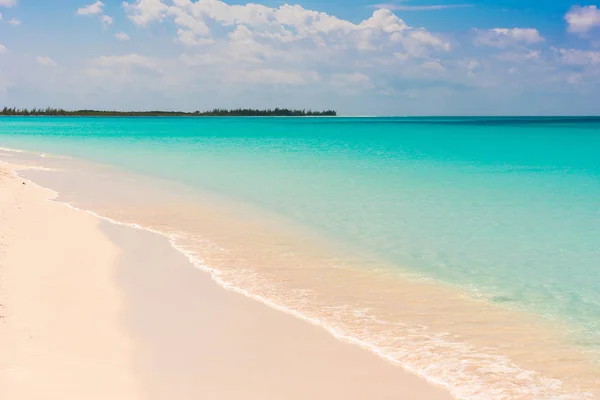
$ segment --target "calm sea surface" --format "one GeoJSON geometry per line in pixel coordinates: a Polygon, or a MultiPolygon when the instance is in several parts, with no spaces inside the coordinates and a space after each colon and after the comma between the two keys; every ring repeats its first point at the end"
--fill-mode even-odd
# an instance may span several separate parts
{"type": "Polygon", "coordinates": [[[320,324],[336,335],[376,351],[384,357],[449,388],[456,396],[466,398],[585,398],[599,395],[600,369],[600,118],[83,118],[13,117],[0,119],[0,161],[54,168],[60,172],[24,171],[22,175],[45,180],[71,203],[119,221],[135,223],[169,234],[173,243],[224,285],[320,324]],[[28,150],[33,153],[16,153],[6,149],[28,150]]]}

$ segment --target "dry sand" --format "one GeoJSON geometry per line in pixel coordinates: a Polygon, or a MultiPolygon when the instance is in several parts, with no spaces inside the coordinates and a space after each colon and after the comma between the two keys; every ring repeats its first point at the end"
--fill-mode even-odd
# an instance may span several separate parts
{"type": "Polygon", "coordinates": [[[195,269],[183,255],[172,248],[163,236],[109,223],[60,203],[47,201],[55,196],[52,192],[15,177],[5,164],[0,164],[0,399],[5,400],[54,399],[66,400],[101,399],[251,399],[451,399],[446,392],[356,346],[339,341],[320,328],[220,287],[206,274],[195,269]]]}
{"type": "Polygon", "coordinates": [[[133,370],[131,359],[134,342],[120,324],[124,302],[122,292],[114,280],[115,264],[121,250],[98,229],[98,220],[89,214],[75,211],[62,204],[46,200],[55,196],[52,192],[19,180],[0,164],[0,305],[0,399],[6,400],[53,399],[143,399],[140,382],[133,370]]]}

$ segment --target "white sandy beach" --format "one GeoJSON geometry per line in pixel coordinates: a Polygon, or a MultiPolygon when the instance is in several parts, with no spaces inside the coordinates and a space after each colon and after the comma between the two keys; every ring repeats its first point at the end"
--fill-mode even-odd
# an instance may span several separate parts
{"type": "Polygon", "coordinates": [[[75,211],[62,204],[46,201],[54,196],[52,192],[32,185],[16,178],[3,166],[0,172],[0,301],[2,318],[0,328],[0,391],[3,399],[141,399],[140,383],[133,372],[130,355],[134,348],[134,342],[120,326],[124,303],[122,291],[114,282],[114,266],[122,251],[97,229],[98,221],[90,214],[75,211]]]}
{"type": "Polygon", "coordinates": [[[54,193],[16,177],[7,164],[0,164],[0,391],[2,400],[53,399],[319,399],[450,399],[446,391],[381,359],[368,351],[336,339],[322,329],[218,286],[204,273],[195,269],[187,259],[159,235],[102,221],[92,215],[53,201],[54,193]]]}

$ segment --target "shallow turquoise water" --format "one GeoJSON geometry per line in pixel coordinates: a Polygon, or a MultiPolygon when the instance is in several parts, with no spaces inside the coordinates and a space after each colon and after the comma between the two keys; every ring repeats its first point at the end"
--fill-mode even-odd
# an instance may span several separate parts
{"type": "Polygon", "coordinates": [[[419,118],[415,119],[373,118],[50,118],[0,118],[0,146],[76,156],[213,191],[266,208],[388,260],[402,269],[467,288],[472,294],[566,321],[575,329],[585,333],[585,345],[600,345],[600,134],[600,119],[419,118]]]}

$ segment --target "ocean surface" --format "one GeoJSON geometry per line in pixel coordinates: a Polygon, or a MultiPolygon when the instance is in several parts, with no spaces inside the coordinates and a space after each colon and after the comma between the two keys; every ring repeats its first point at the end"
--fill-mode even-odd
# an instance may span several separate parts
{"type": "Polygon", "coordinates": [[[393,362],[448,388],[456,397],[479,399],[563,399],[598,398],[600,385],[600,118],[123,118],[0,117],[0,160],[37,167],[20,174],[60,192],[59,199],[113,220],[162,232],[200,268],[210,272],[219,284],[323,326],[339,338],[366,347],[393,362]]]}

